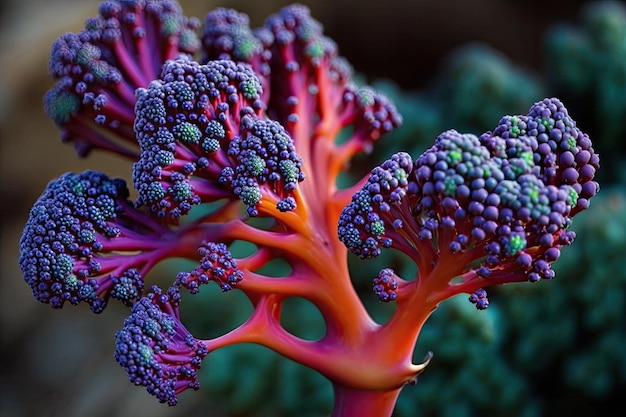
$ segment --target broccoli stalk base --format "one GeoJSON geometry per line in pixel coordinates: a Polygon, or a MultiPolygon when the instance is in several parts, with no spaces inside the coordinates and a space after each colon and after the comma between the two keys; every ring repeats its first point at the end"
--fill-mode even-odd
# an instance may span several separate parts
{"type": "Polygon", "coordinates": [[[366,417],[374,417],[378,416],[385,417],[391,417],[398,397],[402,389],[391,390],[383,392],[377,391],[356,390],[342,385],[333,384],[334,400],[334,405],[331,417],[361,416],[366,417]]]}

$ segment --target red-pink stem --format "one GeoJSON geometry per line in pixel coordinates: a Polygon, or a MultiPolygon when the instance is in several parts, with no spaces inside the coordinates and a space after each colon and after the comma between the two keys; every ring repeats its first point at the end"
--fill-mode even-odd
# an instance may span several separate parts
{"type": "Polygon", "coordinates": [[[355,416],[362,417],[391,417],[398,397],[402,388],[386,391],[375,391],[359,390],[337,384],[333,384],[334,396],[334,404],[331,417],[351,417],[355,416]]]}

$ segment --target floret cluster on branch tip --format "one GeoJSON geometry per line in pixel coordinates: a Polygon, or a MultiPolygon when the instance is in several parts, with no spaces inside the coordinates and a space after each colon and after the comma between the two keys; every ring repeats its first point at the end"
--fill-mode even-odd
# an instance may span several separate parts
{"type": "Polygon", "coordinates": [[[126,238],[130,237],[140,248],[146,243],[142,239],[162,231],[144,214],[135,210],[128,198],[129,193],[124,181],[120,179],[111,179],[99,172],[89,170],[79,174],[68,173],[51,182],[32,208],[20,242],[19,264],[26,282],[31,286],[35,299],[59,309],[66,303],[75,304],[86,302],[94,312],[102,312],[110,297],[120,300],[130,306],[140,297],[143,289],[143,277],[135,261],[124,264],[122,255],[116,257],[114,253],[127,247],[126,238]]]}
{"type": "Polygon", "coordinates": [[[258,216],[257,206],[265,193],[271,193],[278,201],[276,206],[279,211],[292,211],[296,205],[293,196],[297,183],[303,180],[302,163],[291,138],[279,123],[268,119],[264,115],[265,104],[260,100],[262,88],[256,76],[248,67],[229,60],[215,60],[203,65],[186,58],[168,61],[164,66],[161,79],[138,91],[135,127],[141,150],[140,159],[133,166],[133,180],[139,195],[138,204],[149,206],[152,212],[168,221],[175,222],[195,205],[225,198],[240,198],[247,207],[249,215],[258,216]]]}
{"type": "MultiPolygon", "coordinates": [[[[372,171],[367,181],[342,211],[338,229],[339,237],[352,252],[363,258],[378,256],[382,248],[393,248],[402,251],[414,259],[418,266],[421,279],[427,279],[429,264],[453,254],[467,267],[461,271],[467,281],[482,282],[487,286],[523,280],[534,282],[543,279],[551,279],[554,275],[551,265],[560,255],[560,249],[573,241],[575,233],[568,230],[573,216],[588,207],[589,201],[600,189],[594,177],[600,162],[587,135],[578,129],[562,103],[557,98],[549,98],[534,104],[526,115],[503,117],[495,129],[478,137],[450,130],[441,134],[433,145],[413,162],[408,154],[399,152],[372,171]]],[[[478,308],[486,307],[482,291],[471,298],[478,308]]],[[[387,290],[378,283],[375,287],[384,300],[388,300],[387,290]]]]}
{"type": "Polygon", "coordinates": [[[133,305],[131,314],[125,319],[123,328],[115,334],[116,342],[114,356],[117,362],[128,371],[130,381],[135,385],[144,387],[161,402],[176,406],[178,400],[177,395],[188,389],[197,390],[200,386],[197,373],[208,352],[205,343],[194,338],[181,322],[178,304],[180,295],[174,286],[165,292],[154,285],[148,294],[133,305]]]}
{"type": "Polygon", "coordinates": [[[58,38],[53,44],[49,62],[49,72],[57,82],[45,95],[45,111],[61,129],[61,139],[74,145],[79,156],[86,156],[93,149],[102,149],[132,158],[136,156],[137,151],[133,125],[136,88],[145,87],[160,74],[162,64],[183,54],[190,55],[197,53],[201,45],[196,33],[202,24],[199,19],[185,17],[179,4],[171,0],[141,0],[129,1],[110,0],[101,3],[98,16],[86,20],[84,29],[77,33],[67,33],[58,38]]]}
{"type": "Polygon", "coordinates": [[[235,287],[243,278],[243,273],[238,267],[236,259],[234,259],[226,244],[222,243],[208,242],[204,242],[197,251],[201,257],[200,265],[190,272],[179,272],[174,283],[174,287],[184,287],[190,291],[190,293],[195,294],[200,290],[199,286],[211,282],[216,282],[223,291],[229,291],[235,287]]]}

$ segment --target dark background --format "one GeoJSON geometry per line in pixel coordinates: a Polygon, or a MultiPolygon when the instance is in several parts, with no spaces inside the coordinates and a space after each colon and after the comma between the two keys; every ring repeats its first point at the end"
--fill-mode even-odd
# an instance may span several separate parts
{"type": "MultiPolygon", "coordinates": [[[[115,304],[98,316],[90,315],[84,306],[55,311],[34,301],[27,285],[23,282],[18,266],[19,238],[30,208],[49,180],[67,171],[80,171],[89,168],[105,171],[111,176],[130,178],[130,164],[109,155],[95,153],[85,160],[78,159],[70,147],[59,143],[57,127],[43,114],[42,95],[53,83],[47,74],[48,51],[51,44],[62,32],[80,30],[84,19],[96,14],[98,1],[72,1],[14,0],[2,6],[0,28],[0,170],[0,212],[1,230],[0,293],[1,359],[0,413],[4,416],[117,416],[224,415],[217,405],[213,410],[197,409],[192,399],[203,395],[191,395],[174,408],[161,405],[140,389],[131,389],[125,373],[112,361],[113,336],[127,312],[115,304]]],[[[547,26],[559,21],[578,19],[580,1],[465,0],[421,1],[310,0],[300,2],[311,7],[312,15],[324,25],[327,34],[337,42],[341,54],[370,79],[388,77],[408,89],[422,88],[432,80],[444,56],[457,46],[474,41],[484,41],[505,53],[513,62],[538,71],[543,67],[541,38],[547,26]]],[[[285,1],[188,1],[180,1],[187,15],[202,17],[211,7],[228,6],[250,14],[253,27],[259,26],[268,15],[291,2],[285,1]]]]}

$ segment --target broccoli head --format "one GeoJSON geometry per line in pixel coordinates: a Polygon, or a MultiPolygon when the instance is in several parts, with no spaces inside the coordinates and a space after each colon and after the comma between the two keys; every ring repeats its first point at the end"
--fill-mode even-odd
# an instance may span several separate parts
{"type": "MultiPolygon", "coordinates": [[[[479,137],[450,130],[439,135],[434,144],[414,161],[407,153],[399,152],[372,171],[367,181],[342,211],[338,229],[339,237],[349,250],[363,258],[377,257],[383,248],[394,248],[408,255],[418,266],[417,280],[438,280],[446,297],[462,292],[471,293],[470,300],[480,309],[489,305],[483,287],[510,282],[550,279],[555,275],[550,265],[560,256],[560,249],[573,241],[576,234],[568,229],[574,216],[588,207],[589,200],[597,193],[599,186],[593,179],[600,162],[587,135],[579,130],[561,102],[553,97],[534,104],[526,115],[503,117],[494,131],[485,133],[479,137]]],[[[374,282],[374,290],[383,301],[395,300],[401,287],[409,285],[389,271],[383,271],[374,282]]]]}
{"type": "Polygon", "coordinates": [[[125,319],[123,328],[115,334],[116,344],[114,356],[118,363],[128,371],[130,381],[137,386],[143,386],[161,402],[174,406],[177,402],[177,395],[188,389],[198,390],[199,386],[197,374],[203,360],[209,352],[203,342],[194,338],[180,321],[177,291],[173,286],[166,293],[154,285],[150,293],[134,304],[130,315],[125,319]]]}
{"type": "Polygon", "coordinates": [[[159,75],[163,63],[182,54],[194,54],[201,46],[196,34],[201,22],[196,18],[188,18],[183,15],[179,4],[174,0],[140,0],[126,1],[113,0],[101,2],[98,16],[86,20],[84,29],[77,33],[65,33],[53,43],[49,63],[49,73],[58,83],[45,94],[45,111],[61,129],[61,140],[71,142],[80,156],[85,156],[94,148],[102,149],[133,158],[137,155],[136,143],[132,127],[134,118],[135,88],[146,86],[159,75]]]}
{"type": "Polygon", "coordinates": [[[79,174],[67,173],[49,183],[46,189],[33,206],[21,238],[19,263],[25,280],[30,286],[36,299],[55,308],[61,308],[66,302],[75,305],[81,302],[87,303],[93,312],[100,313],[105,307],[109,298],[118,299],[130,307],[142,294],[144,275],[156,262],[176,250],[180,244],[174,232],[154,222],[147,214],[136,209],[128,199],[129,193],[124,180],[112,179],[99,172],[89,170],[79,174]]]}
{"type": "Polygon", "coordinates": [[[148,206],[154,214],[170,222],[177,222],[180,217],[187,214],[193,205],[228,198],[239,198],[246,204],[250,215],[258,215],[257,206],[265,194],[269,194],[280,211],[289,211],[296,207],[293,193],[298,182],[305,178],[301,170],[302,162],[296,152],[292,139],[278,122],[267,120],[264,116],[265,105],[260,99],[262,88],[256,76],[247,66],[228,60],[211,61],[203,66],[185,57],[164,64],[162,79],[151,83],[147,88],[138,90],[135,128],[141,149],[140,159],[133,166],[133,180],[139,193],[138,204],[148,206]]]}

